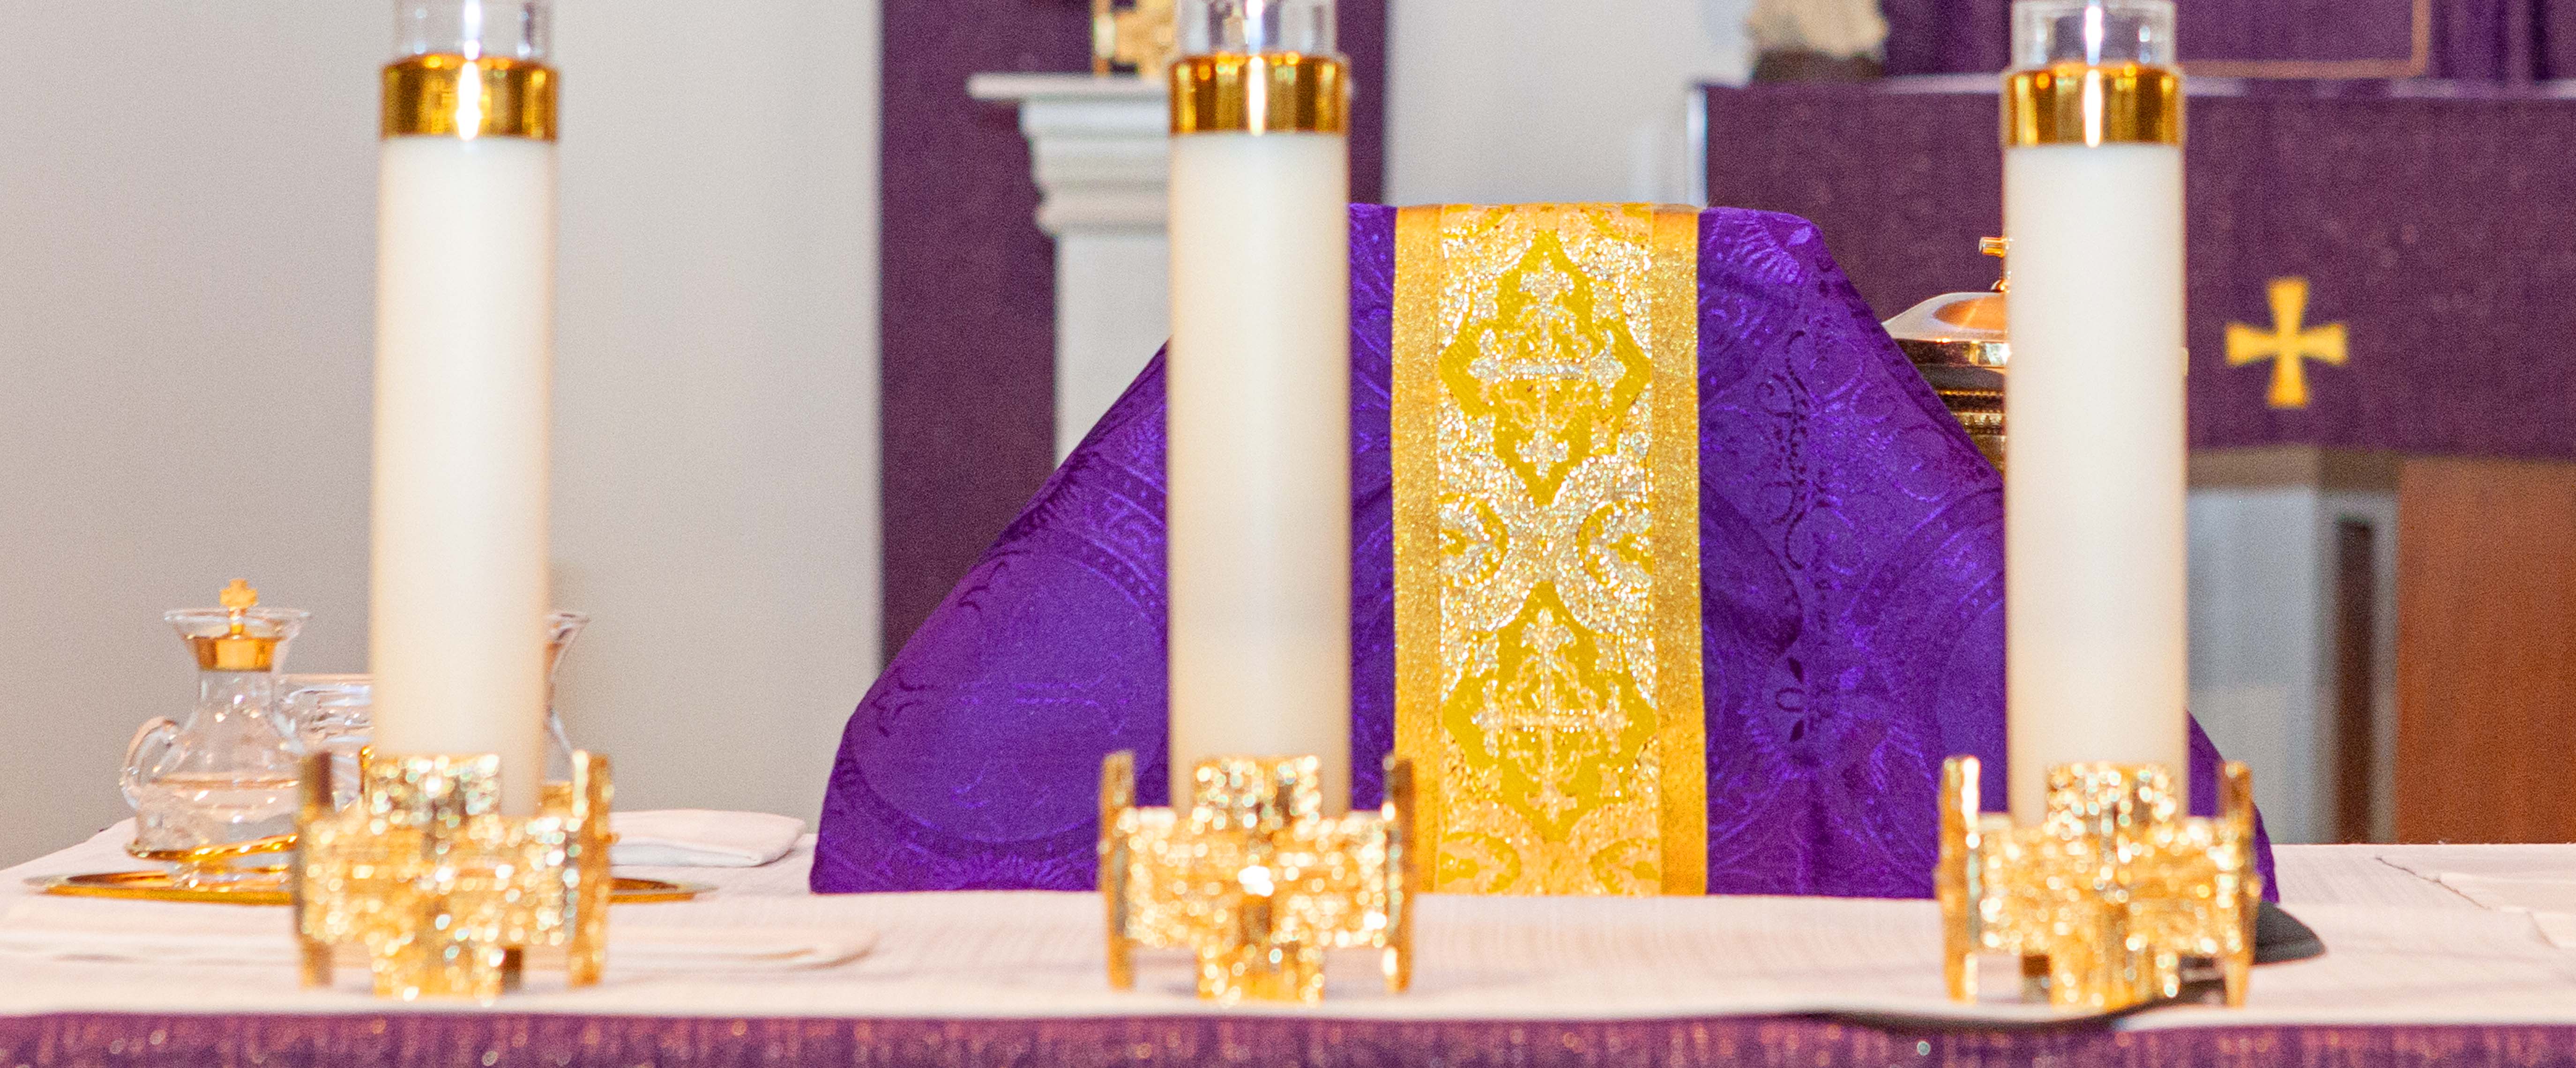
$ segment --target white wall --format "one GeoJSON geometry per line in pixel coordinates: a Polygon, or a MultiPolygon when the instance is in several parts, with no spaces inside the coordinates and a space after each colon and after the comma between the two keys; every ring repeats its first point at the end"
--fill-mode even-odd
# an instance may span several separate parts
{"type": "MultiPolygon", "coordinates": [[[[193,691],[191,663],[157,616],[168,607],[206,605],[225,578],[248,576],[271,602],[317,613],[289,666],[307,671],[363,669],[376,74],[389,42],[389,6],[365,0],[118,0],[0,22],[0,503],[0,864],[67,844],[124,814],[112,780],[126,737],[143,718],[183,712],[193,691]]],[[[575,740],[613,755],[627,806],[707,805],[814,814],[839,723],[875,670],[874,2],[754,0],[721,8],[662,0],[561,0],[559,54],[566,73],[556,520],[559,602],[600,616],[566,663],[564,702],[575,740]]]]}
{"type": "Polygon", "coordinates": [[[1693,86],[1704,81],[1739,83],[1749,76],[1754,58],[1743,24],[1750,0],[1617,0],[1607,3],[1568,3],[1561,0],[1402,0],[1391,5],[1388,201],[1398,204],[1623,201],[1684,202],[1693,190],[1687,120],[1693,86]]]}
{"type": "Polygon", "coordinates": [[[623,806],[746,808],[814,818],[842,725],[879,668],[876,343],[878,6],[875,0],[558,0],[565,121],[556,503],[557,603],[597,617],[564,662],[559,699],[573,742],[611,755],[623,806]]]}

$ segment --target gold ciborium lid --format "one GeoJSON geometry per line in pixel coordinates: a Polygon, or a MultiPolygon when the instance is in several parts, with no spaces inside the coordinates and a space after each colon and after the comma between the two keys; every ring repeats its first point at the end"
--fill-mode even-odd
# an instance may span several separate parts
{"type": "MultiPolygon", "coordinates": [[[[1925,300],[1882,324],[1984,454],[2001,470],[2004,465],[2005,426],[2003,400],[2009,352],[2004,292],[2008,289],[2008,274],[1989,292],[1950,293],[1925,300]]],[[[2000,237],[1981,240],[1980,251],[2002,258],[2009,243],[2000,237]]]]}
{"type": "MultiPolygon", "coordinates": [[[[2002,372],[2008,363],[2005,296],[2009,283],[2008,273],[1991,291],[1950,293],[1928,299],[1891,318],[1882,324],[1914,363],[1922,367],[1970,367],[2002,372]]],[[[1988,255],[2002,257],[2008,252],[2008,242],[2001,238],[1984,238],[1979,248],[1988,255]]]]}

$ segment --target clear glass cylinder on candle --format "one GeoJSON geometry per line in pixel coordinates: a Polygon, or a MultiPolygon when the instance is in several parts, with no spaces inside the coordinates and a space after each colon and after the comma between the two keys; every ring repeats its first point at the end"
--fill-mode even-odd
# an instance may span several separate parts
{"type": "Polygon", "coordinates": [[[2038,69],[2064,64],[2086,65],[2129,64],[2169,67],[2179,62],[2174,49],[2175,8],[2169,0],[2021,0],[2012,6],[2012,64],[2015,69],[2038,69]]]}
{"type": "Polygon", "coordinates": [[[1184,55],[1283,53],[1332,54],[1337,48],[1332,0],[1180,0],[1175,9],[1178,49],[1184,55]]]}
{"type": "Polygon", "coordinates": [[[401,756],[500,754],[504,813],[534,814],[545,760],[548,581],[548,472],[556,178],[556,75],[547,62],[549,13],[544,0],[397,0],[395,58],[382,71],[370,636],[375,750],[401,756]]]}
{"type": "Polygon", "coordinates": [[[395,59],[437,54],[543,62],[547,58],[551,35],[550,8],[546,0],[397,0],[395,59]]]}
{"type": "Polygon", "coordinates": [[[2006,229],[2013,266],[2007,318],[2013,365],[2005,418],[2013,432],[2006,485],[2009,795],[2017,821],[2038,820],[2050,767],[2089,760],[2163,765],[2181,787],[2188,773],[2185,521],[2183,82],[2173,63],[2174,7],[2168,0],[2019,0],[2013,10],[2015,68],[2004,75],[2002,127],[2006,229]]]}
{"type": "Polygon", "coordinates": [[[1348,215],[1348,80],[1343,59],[1333,53],[1332,6],[1325,0],[1182,0],[1177,9],[1183,57],[1171,67],[1171,171],[1172,339],[1167,355],[1170,774],[1173,803],[1186,804],[1192,765],[1219,756],[1321,758],[1327,810],[1344,810],[1350,790],[1348,215]]]}

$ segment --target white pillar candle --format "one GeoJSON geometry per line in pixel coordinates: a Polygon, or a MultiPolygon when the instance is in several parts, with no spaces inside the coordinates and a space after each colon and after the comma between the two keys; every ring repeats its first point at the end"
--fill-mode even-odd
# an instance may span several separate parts
{"type": "Polygon", "coordinates": [[[1350,791],[1350,524],[1346,82],[1330,50],[1329,4],[1311,0],[1193,0],[1180,12],[1186,40],[1197,54],[1175,66],[1171,190],[1172,337],[1167,362],[1170,761],[1173,803],[1187,804],[1192,764],[1215,756],[1319,757],[1327,810],[1344,811],[1350,791]]]}
{"type": "Polygon", "coordinates": [[[2016,53],[2023,69],[2006,76],[2005,222],[2012,260],[2008,304],[2011,369],[2006,398],[2011,470],[2006,485],[2008,743],[2011,811],[2024,824],[2040,818],[2049,769],[2069,762],[2102,761],[2163,765],[2179,789],[2187,783],[2183,165],[2178,76],[2158,66],[2170,45],[2171,7],[2160,0],[2025,0],[2016,7],[2016,53]]]}
{"type": "Polygon", "coordinates": [[[1168,409],[1171,753],[1177,801],[1192,763],[1211,756],[1320,756],[1328,805],[1346,803],[1350,779],[1349,506],[1346,143],[1327,134],[1198,134],[1177,139],[1172,163],[1172,341],[1167,363],[1168,409]]]}
{"type": "Polygon", "coordinates": [[[541,16],[520,25],[542,29],[542,8],[533,3],[469,0],[403,0],[403,14],[469,13],[453,49],[408,57],[387,71],[386,135],[381,154],[370,636],[375,752],[398,755],[499,754],[503,811],[518,816],[536,811],[543,769],[548,593],[548,461],[556,178],[551,73],[526,61],[479,60],[483,7],[541,16]]]}

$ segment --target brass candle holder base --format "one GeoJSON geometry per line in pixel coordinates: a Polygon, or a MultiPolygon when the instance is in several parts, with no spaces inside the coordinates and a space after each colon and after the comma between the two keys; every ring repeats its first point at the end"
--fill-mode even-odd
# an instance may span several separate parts
{"type": "Polygon", "coordinates": [[[1197,953],[1197,992],[1205,1000],[1320,1003],[1323,992],[1323,953],[1340,948],[1380,948],[1388,990],[1401,993],[1410,982],[1413,797],[1410,761],[1388,758],[1384,804],[1378,811],[1323,817],[1318,758],[1217,758],[1196,765],[1191,808],[1136,808],[1133,753],[1118,752],[1104,761],[1101,803],[1100,883],[1107,910],[1107,954],[1110,983],[1117,989],[1133,989],[1136,948],[1189,948],[1197,953]]]}
{"type": "Polygon", "coordinates": [[[2037,826],[2017,827],[2009,816],[1980,813],[1979,760],[1955,756],[1946,762],[1941,801],[1941,850],[1936,877],[1944,931],[1944,964],[1949,993],[1955,1001],[1976,1000],[1976,956],[1997,953],[2021,958],[2025,999],[2046,1001],[2056,1008],[2114,1011],[2180,995],[2186,965],[2214,964],[2222,974],[2227,1005],[2243,1005],[2254,948],[2253,930],[2263,883],[2254,866],[2254,815],[2249,772],[2240,762],[2226,764],[2217,818],[2191,818],[2161,766],[2094,763],[2064,765],[2050,770],[2044,819],[2037,826]]]}
{"type": "Polygon", "coordinates": [[[604,965],[609,873],[611,787],[606,757],[576,752],[570,791],[547,797],[537,817],[500,816],[498,756],[372,756],[364,765],[360,800],[335,812],[327,753],[306,762],[297,834],[302,848],[289,872],[306,987],[331,982],[333,945],[354,944],[366,950],[379,997],[468,997],[488,1002],[519,983],[527,949],[562,947],[570,986],[595,985],[604,965]]]}

